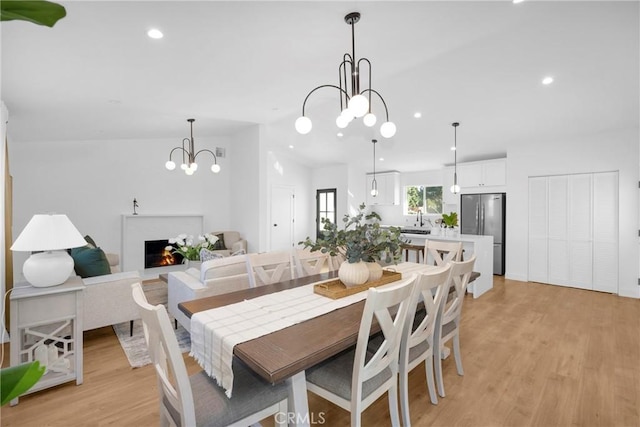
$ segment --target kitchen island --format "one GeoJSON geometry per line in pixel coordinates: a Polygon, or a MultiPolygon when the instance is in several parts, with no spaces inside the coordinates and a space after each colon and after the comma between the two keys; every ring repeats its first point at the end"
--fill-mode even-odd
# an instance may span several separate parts
{"type": "MultiPolygon", "coordinates": [[[[410,240],[412,245],[424,245],[425,240],[452,241],[457,241],[462,242],[464,251],[463,255],[464,259],[469,259],[474,253],[476,256],[476,261],[474,267],[474,271],[480,272],[480,277],[473,282],[469,284],[468,292],[473,294],[474,298],[477,298],[489,290],[493,287],[493,236],[469,235],[447,236],[440,235],[422,234],[408,232],[401,235],[410,240]]],[[[414,259],[409,259],[409,261],[417,261],[414,259]]]]}

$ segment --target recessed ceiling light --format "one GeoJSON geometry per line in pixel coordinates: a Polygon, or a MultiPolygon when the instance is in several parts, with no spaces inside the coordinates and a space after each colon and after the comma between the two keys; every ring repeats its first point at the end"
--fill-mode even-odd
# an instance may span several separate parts
{"type": "Polygon", "coordinates": [[[554,80],[553,77],[549,76],[547,76],[542,80],[542,84],[547,85],[551,84],[554,80]]]}
{"type": "Polygon", "coordinates": [[[450,149],[452,150],[450,151],[456,151],[456,147],[454,146],[453,145],[450,149]]]}
{"type": "Polygon", "coordinates": [[[153,28],[155,29],[150,29],[147,33],[148,36],[153,39],[159,39],[163,38],[163,34],[160,30],[153,28]]]}
{"type": "Polygon", "coordinates": [[[513,4],[518,4],[523,2],[525,0],[513,0],[513,4]]]}
{"type": "Polygon", "coordinates": [[[342,137],[343,135],[343,133],[342,132],[338,132],[337,135],[338,137],[342,137]]]}
{"type": "Polygon", "coordinates": [[[291,149],[294,149],[294,146],[293,145],[289,145],[290,150],[291,149]]]}
{"type": "Polygon", "coordinates": [[[384,159],[385,158],[381,157],[380,156],[379,161],[384,161],[384,159]]]}
{"type": "Polygon", "coordinates": [[[415,118],[420,118],[422,117],[421,112],[415,112],[413,116],[415,118]]]}

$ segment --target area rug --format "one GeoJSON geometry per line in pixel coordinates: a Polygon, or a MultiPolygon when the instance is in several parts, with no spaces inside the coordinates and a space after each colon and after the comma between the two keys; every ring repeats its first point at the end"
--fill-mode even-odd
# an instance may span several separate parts
{"type": "MultiPolygon", "coordinates": [[[[134,320],[133,335],[130,337],[130,322],[124,322],[112,326],[130,364],[133,368],[144,366],[151,363],[145,342],[142,324],[141,320],[134,320]]],[[[161,281],[156,281],[143,284],[143,290],[149,303],[154,305],[161,304],[167,305],[167,284],[161,281]]],[[[191,345],[190,334],[178,323],[178,329],[174,329],[180,349],[183,353],[189,351],[191,345]]],[[[174,324],[174,318],[169,314],[173,326],[174,324]]]]}

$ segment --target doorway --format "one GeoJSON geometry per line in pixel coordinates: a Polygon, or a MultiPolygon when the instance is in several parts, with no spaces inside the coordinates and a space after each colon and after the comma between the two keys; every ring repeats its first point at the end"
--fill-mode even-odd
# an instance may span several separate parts
{"type": "Polygon", "coordinates": [[[288,186],[272,186],[271,193],[270,226],[270,251],[291,249],[295,245],[294,240],[295,204],[295,192],[294,187],[288,186]]]}
{"type": "Polygon", "coordinates": [[[323,228],[322,219],[324,218],[330,221],[331,223],[336,224],[337,216],[336,204],[337,202],[337,190],[333,188],[331,189],[318,189],[316,195],[316,237],[320,239],[323,228]]]}

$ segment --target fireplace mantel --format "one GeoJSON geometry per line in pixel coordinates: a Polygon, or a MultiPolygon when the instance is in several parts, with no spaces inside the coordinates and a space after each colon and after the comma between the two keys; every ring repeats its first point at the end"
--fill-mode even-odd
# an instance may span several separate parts
{"type": "Polygon", "coordinates": [[[122,214],[122,232],[121,265],[122,271],[129,271],[138,270],[143,278],[158,276],[156,274],[182,268],[179,266],[163,267],[147,269],[144,268],[144,240],[153,240],[168,239],[182,234],[186,234],[195,236],[203,234],[204,226],[204,216],[200,214],[122,214]]]}

